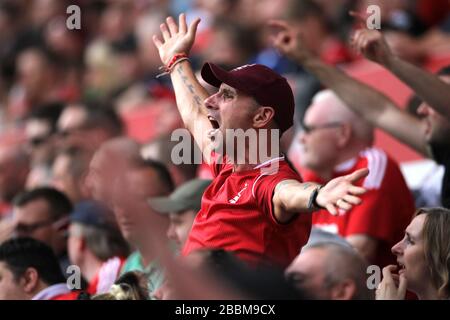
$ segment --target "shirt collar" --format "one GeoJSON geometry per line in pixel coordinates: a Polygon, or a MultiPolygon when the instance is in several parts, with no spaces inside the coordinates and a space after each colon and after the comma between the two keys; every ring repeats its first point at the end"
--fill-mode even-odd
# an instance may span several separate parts
{"type": "Polygon", "coordinates": [[[341,163],[336,166],[335,166],[334,170],[336,173],[349,171],[350,170],[356,165],[357,161],[357,157],[355,157],[341,163]]]}
{"type": "Polygon", "coordinates": [[[69,288],[68,288],[66,283],[60,283],[48,287],[42,290],[33,297],[32,300],[49,300],[59,295],[66,294],[70,292],[69,288]]]}

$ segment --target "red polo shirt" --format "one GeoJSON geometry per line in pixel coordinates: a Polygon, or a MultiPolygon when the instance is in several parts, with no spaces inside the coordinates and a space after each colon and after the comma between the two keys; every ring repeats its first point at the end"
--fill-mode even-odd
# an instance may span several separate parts
{"type": "Polygon", "coordinates": [[[219,157],[214,153],[211,167],[215,178],[205,191],[202,200],[202,204],[182,253],[186,255],[195,250],[202,249],[222,249],[233,252],[238,257],[252,264],[267,261],[286,267],[296,256],[309,237],[311,226],[311,214],[300,214],[292,221],[286,224],[279,224],[274,217],[272,198],[276,185],[283,180],[293,179],[301,182],[301,178],[282,157],[273,159],[250,170],[234,173],[232,164],[218,162],[219,157]]]}

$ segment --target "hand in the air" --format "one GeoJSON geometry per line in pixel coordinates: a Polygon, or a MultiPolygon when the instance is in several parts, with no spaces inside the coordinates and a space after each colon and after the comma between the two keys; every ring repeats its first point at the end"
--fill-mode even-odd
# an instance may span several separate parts
{"type": "Polygon", "coordinates": [[[158,50],[161,60],[165,66],[175,54],[183,53],[188,54],[194,42],[197,29],[200,19],[198,18],[189,25],[189,27],[187,26],[185,14],[180,14],[178,25],[172,17],[167,17],[166,22],[161,24],[160,28],[163,40],[162,40],[156,35],[153,36],[153,41],[158,50]]]}

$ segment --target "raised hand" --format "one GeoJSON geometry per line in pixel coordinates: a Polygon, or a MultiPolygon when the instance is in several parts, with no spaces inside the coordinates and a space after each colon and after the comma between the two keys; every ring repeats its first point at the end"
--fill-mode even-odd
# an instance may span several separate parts
{"type": "Polygon", "coordinates": [[[301,63],[305,59],[311,55],[310,51],[306,47],[302,38],[301,32],[294,30],[286,21],[282,20],[270,20],[268,23],[268,27],[270,28],[271,32],[270,40],[272,44],[279,52],[295,61],[301,63]]]}
{"type": "Polygon", "coordinates": [[[189,25],[189,27],[187,26],[185,14],[180,14],[178,25],[172,17],[167,17],[166,22],[161,24],[160,28],[163,40],[160,39],[157,35],[153,35],[153,41],[158,50],[161,60],[164,65],[167,65],[172,57],[176,54],[183,53],[188,54],[194,42],[197,29],[200,19],[198,18],[189,25]]]}
{"type": "MultiPolygon", "coordinates": [[[[357,30],[351,38],[350,42],[353,48],[359,53],[365,56],[366,58],[375,62],[386,66],[389,62],[389,60],[393,55],[382,33],[377,30],[371,30],[362,28],[357,30]]],[[[352,11],[350,14],[351,15],[361,22],[361,25],[364,25],[365,17],[358,13],[352,11]]]]}
{"type": "Polygon", "coordinates": [[[338,208],[344,210],[350,210],[353,205],[357,205],[361,203],[361,199],[357,196],[364,194],[366,191],[364,188],[355,186],[354,183],[368,175],[369,171],[368,169],[361,169],[352,173],[352,174],[336,178],[330,181],[320,189],[316,199],[317,204],[322,207],[327,209],[332,215],[338,215],[338,208]]]}

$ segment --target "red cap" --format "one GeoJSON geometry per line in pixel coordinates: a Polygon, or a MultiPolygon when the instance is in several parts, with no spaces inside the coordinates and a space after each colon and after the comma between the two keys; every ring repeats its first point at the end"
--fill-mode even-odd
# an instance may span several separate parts
{"type": "Polygon", "coordinates": [[[223,83],[228,85],[253,97],[260,105],[272,107],[275,111],[274,119],[280,128],[281,134],[292,126],[295,106],[292,90],[286,79],[264,65],[256,64],[246,65],[227,71],[211,63],[205,63],[202,68],[201,75],[204,80],[211,85],[218,88],[223,83]]]}

